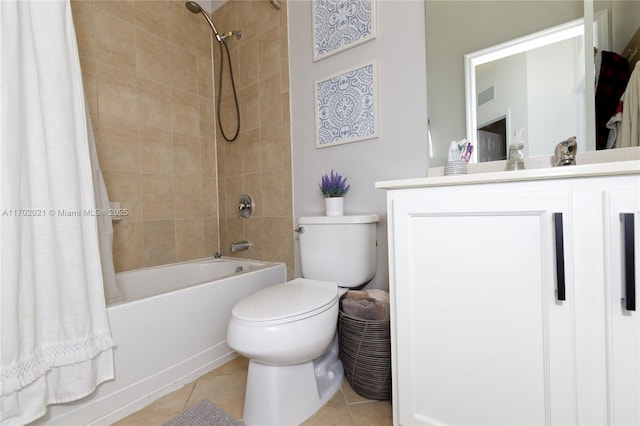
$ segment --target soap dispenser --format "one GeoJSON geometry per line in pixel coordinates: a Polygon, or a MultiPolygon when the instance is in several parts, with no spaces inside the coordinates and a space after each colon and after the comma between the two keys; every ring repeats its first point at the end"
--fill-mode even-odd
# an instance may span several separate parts
{"type": "Polygon", "coordinates": [[[508,154],[508,158],[505,170],[521,170],[525,169],[524,160],[524,142],[522,139],[522,132],[524,131],[523,127],[515,132],[515,141],[509,144],[508,154]]]}

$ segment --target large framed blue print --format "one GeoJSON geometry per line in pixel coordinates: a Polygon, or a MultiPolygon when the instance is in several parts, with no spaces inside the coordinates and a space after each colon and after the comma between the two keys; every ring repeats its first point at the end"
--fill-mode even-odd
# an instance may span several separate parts
{"type": "Polygon", "coordinates": [[[316,127],[316,148],[322,148],[335,145],[374,138],[378,136],[377,104],[377,78],[376,63],[372,62],[337,74],[315,82],[314,90],[316,127]]]}
{"type": "Polygon", "coordinates": [[[374,39],[376,35],[375,14],[375,0],[313,0],[313,29],[314,37],[313,60],[316,61],[344,50],[374,39]]]}

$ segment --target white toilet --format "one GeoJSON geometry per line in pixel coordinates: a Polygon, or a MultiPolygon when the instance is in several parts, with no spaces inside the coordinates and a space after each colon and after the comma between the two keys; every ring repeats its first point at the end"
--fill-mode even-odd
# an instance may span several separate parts
{"type": "Polygon", "coordinates": [[[373,278],[376,268],[376,224],[379,220],[378,215],[302,217],[298,222],[302,278],[269,287],[243,299],[233,309],[227,335],[229,347],[250,359],[243,416],[243,421],[248,425],[294,425],[302,423],[330,399],[340,387],[344,374],[342,364],[338,357],[338,343],[336,331],[340,297],[350,288],[359,287],[373,278]]]}

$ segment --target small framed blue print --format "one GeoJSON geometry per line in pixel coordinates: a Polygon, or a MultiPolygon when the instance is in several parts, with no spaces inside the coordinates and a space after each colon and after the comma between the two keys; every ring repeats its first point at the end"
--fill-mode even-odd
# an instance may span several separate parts
{"type": "Polygon", "coordinates": [[[316,148],[320,148],[362,140],[374,138],[378,136],[377,108],[376,104],[377,90],[376,63],[372,62],[340,73],[322,80],[316,81],[314,89],[316,124],[316,148]]]}
{"type": "Polygon", "coordinates": [[[314,39],[313,60],[316,61],[367,41],[375,39],[376,35],[375,14],[375,0],[313,0],[313,25],[314,39]]]}

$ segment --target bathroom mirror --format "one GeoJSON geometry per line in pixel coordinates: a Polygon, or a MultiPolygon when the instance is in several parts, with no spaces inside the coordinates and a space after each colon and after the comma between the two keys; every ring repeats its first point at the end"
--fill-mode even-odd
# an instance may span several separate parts
{"type": "MultiPolygon", "coordinates": [[[[640,8],[640,1],[596,0],[512,1],[470,0],[448,1],[426,0],[425,6],[426,20],[427,96],[429,123],[430,167],[441,166],[446,162],[449,142],[467,137],[467,123],[465,81],[465,55],[503,44],[511,40],[525,39],[530,35],[582,19],[585,27],[593,25],[593,31],[584,31],[584,68],[588,76],[599,69],[599,63],[595,64],[587,46],[592,45],[600,50],[608,50],[627,57],[629,48],[638,50],[638,19],[640,8]]],[[[579,151],[595,149],[595,138],[594,85],[584,84],[585,134],[579,151]]],[[[481,119],[482,123],[497,121],[488,131],[506,132],[505,145],[513,135],[513,130],[525,127],[514,124],[507,130],[506,123],[499,123],[502,116],[506,116],[505,120],[515,121],[515,110],[507,110],[481,119]]],[[[526,128],[522,135],[529,155],[551,155],[554,151],[546,146],[539,146],[540,140],[549,138],[529,133],[526,128]]],[[[481,101],[491,97],[490,84],[485,83],[486,87],[480,89],[481,101]]],[[[549,80],[557,84],[561,80],[569,80],[566,74],[555,74],[549,80]]],[[[553,137],[552,145],[567,137],[566,130],[561,129],[556,132],[564,134],[553,137]]],[[[551,62],[545,66],[546,71],[557,69],[551,62]]],[[[536,125],[536,130],[549,126],[550,120],[546,120],[546,126],[536,125]]]]}
{"type": "Polygon", "coordinates": [[[524,157],[546,155],[553,152],[556,144],[570,136],[577,136],[579,152],[595,149],[595,140],[587,140],[586,130],[585,55],[584,18],[572,21],[465,55],[466,138],[477,143],[471,162],[507,160],[507,146],[514,141],[524,141],[524,157]]]}
{"type": "MultiPolygon", "coordinates": [[[[465,55],[505,43],[510,40],[519,39],[568,22],[584,18],[584,4],[582,0],[533,1],[493,1],[483,0],[439,1],[427,0],[425,5],[426,19],[427,95],[431,150],[430,166],[442,166],[446,161],[449,142],[467,137],[465,83],[465,55]]],[[[556,143],[571,135],[557,136],[556,143]]],[[[536,141],[526,140],[530,150],[536,141]]],[[[553,64],[548,64],[547,69],[554,69],[553,64]]],[[[553,153],[553,149],[544,151],[550,155],[553,153]]],[[[515,118],[512,110],[511,119],[515,118]]]]}

